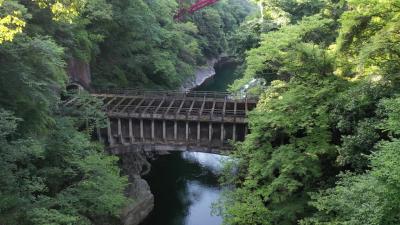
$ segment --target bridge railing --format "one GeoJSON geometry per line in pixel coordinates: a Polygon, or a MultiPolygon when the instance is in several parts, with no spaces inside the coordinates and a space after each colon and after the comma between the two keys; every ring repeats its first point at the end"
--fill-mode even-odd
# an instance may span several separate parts
{"type": "Polygon", "coordinates": [[[95,89],[92,93],[99,94],[105,94],[124,95],[137,96],[150,97],[154,97],[177,98],[183,98],[187,97],[191,98],[213,98],[244,99],[252,99],[257,100],[258,96],[248,94],[242,95],[244,94],[234,94],[227,92],[223,92],[201,91],[184,91],[162,90],[154,90],[132,89],[95,89]]]}
{"type": "Polygon", "coordinates": [[[223,111],[223,109],[205,109],[201,110],[200,108],[178,107],[168,107],[146,106],[140,106],[122,105],[117,106],[119,107],[108,106],[104,107],[105,110],[112,113],[137,113],[158,114],[162,114],[169,113],[167,114],[188,115],[199,115],[205,116],[213,114],[215,116],[233,116],[244,117],[246,114],[245,110],[227,110],[223,111]]]}

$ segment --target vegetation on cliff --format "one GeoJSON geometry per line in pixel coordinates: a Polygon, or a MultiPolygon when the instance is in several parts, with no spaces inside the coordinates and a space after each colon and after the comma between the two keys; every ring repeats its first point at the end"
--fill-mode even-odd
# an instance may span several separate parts
{"type": "MultiPolygon", "coordinates": [[[[261,98],[256,110],[250,116],[251,132],[243,143],[237,144],[233,157],[237,159],[239,168],[236,175],[227,174],[224,181],[237,187],[223,198],[220,207],[226,223],[231,225],[270,224],[399,224],[400,177],[399,150],[399,96],[400,38],[398,33],[400,21],[400,7],[397,1],[361,0],[331,1],[285,1],[257,0],[263,5],[264,19],[257,27],[262,27],[259,44],[247,52],[244,78],[233,85],[231,90],[237,90],[253,78],[264,79],[267,84],[261,92],[261,98]]],[[[257,30],[250,30],[257,35],[257,30]]]]}
{"type": "Polygon", "coordinates": [[[105,154],[102,146],[91,139],[94,125],[102,126],[104,119],[93,99],[83,95],[79,101],[93,101],[77,109],[60,106],[60,94],[64,92],[67,77],[65,72],[66,62],[72,58],[91,64],[95,85],[99,87],[152,87],[177,88],[193,71],[194,67],[204,63],[204,58],[217,56],[228,47],[231,52],[244,60],[244,77],[231,86],[231,91],[239,91],[252,79],[263,79],[267,85],[254,88],[261,95],[258,107],[249,115],[251,132],[243,143],[238,143],[233,154],[237,169],[235,175],[228,173],[223,181],[235,187],[224,195],[219,208],[227,225],[288,224],[400,224],[400,186],[399,165],[400,105],[399,73],[400,67],[400,7],[397,1],[391,0],[255,0],[262,8],[262,18],[252,16],[239,25],[251,8],[244,0],[226,0],[175,23],[172,18],[177,6],[176,0],[109,0],[38,0],[32,1],[0,0],[0,224],[111,224],[126,202],[123,191],[127,183],[126,177],[121,176],[114,157],[105,154]]]}
{"type": "Polygon", "coordinates": [[[87,96],[80,96],[78,108],[61,106],[60,96],[64,94],[68,78],[66,72],[67,63],[72,60],[91,64],[93,84],[99,87],[147,87],[178,88],[184,79],[193,74],[193,68],[204,63],[204,58],[218,56],[226,47],[226,35],[234,29],[252,8],[244,0],[226,0],[184,19],[180,24],[171,19],[179,4],[174,0],[155,1],[151,0],[33,0],[0,0],[0,224],[8,225],[81,224],[111,224],[117,220],[122,208],[128,201],[124,196],[128,178],[121,176],[117,163],[117,158],[106,154],[102,145],[93,140],[93,128],[104,125],[105,116],[99,111],[100,103],[87,96]]]}
{"type": "MultiPolygon", "coordinates": [[[[205,64],[207,58],[218,57],[226,48],[226,41],[228,34],[234,30],[251,10],[251,5],[245,0],[224,0],[211,7],[207,7],[196,13],[188,16],[180,22],[174,21],[173,16],[177,9],[178,5],[176,0],[151,1],[147,0],[126,0],[122,1],[111,1],[107,3],[112,9],[109,13],[110,19],[104,22],[92,24],[91,29],[95,28],[104,39],[98,46],[93,46],[91,51],[98,50],[99,54],[91,59],[95,85],[103,87],[151,87],[175,89],[189,77],[193,76],[195,67],[205,64]]],[[[188,4],[196,2],[192,0],[184,2],[188,4]]]]}
{"type": "MultiPolygon", "coordinates": [[[[126,200],[123,194],[128,179],[120,176],[116,157],[106,155],[102,145],[90,141],[90,134],[93,127],[85,124],[100,125],[105,115],[98,114],[98,104],[80,108],[80,115],[73,113],[74,109],[59,108],[60,94],[65,87],[66,78],[63,48],[50,37],[39,35],[43,30],[28,24],[22,30],[17,26],[6,26],[12,31],[8,32],[0,45],[0,182],[0,224],[6,225],[23,224],[81,224],[106,223],[110,218],[117,217],[126,200]]],[[[10,11],[12,15],[21,16],[27,20],[33,19],[24,6],[16,2],[4,1],[1,9],[10,11]]]]}

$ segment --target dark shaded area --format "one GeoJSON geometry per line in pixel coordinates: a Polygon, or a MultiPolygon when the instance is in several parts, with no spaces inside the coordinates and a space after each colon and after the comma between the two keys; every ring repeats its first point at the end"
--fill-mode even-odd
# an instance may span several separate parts
{"type": "MultiPolygon", "coordinates": [[[[148,218],[141,225],[182,225],[186,224],[186,217],[190,214],[189,210],[191,205],[196,203],[191,196],[188,189],[193,186],[200,187],[200,192],[207,192],[210,188],[212,189],[219,188],[218,181],[218,177],[208,168],[201,166],[201,164],[183,158],[182,153],[176,152],[168,155],[160,156],[152,162],[152,168],[150,173],[144,177],[148,182],[155,197],[155,208],[148,218]]],[[[211,210],[210,208],[205,210],[211,210]]],[[[210,225],[214,224],[206,224],[210,225]]]]}

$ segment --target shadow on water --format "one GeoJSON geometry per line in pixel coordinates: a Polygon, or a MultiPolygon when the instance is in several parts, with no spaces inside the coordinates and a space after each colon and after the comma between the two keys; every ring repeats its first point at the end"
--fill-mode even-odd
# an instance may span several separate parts
{"type": "Polygon", "coordinates": [[[142,225],[219,225],[222,221],[220,217],[216,216],[211,216],[211,204],[218,199],[221,190],[218,183],[218,174],[221,156],[204,153],[178,153],[176,152],[169,155],[160,156],[152,162],[152,171],[144,178],[149,182],[151,189],[155,196],[155,207],[153,211],[142,225]]]}

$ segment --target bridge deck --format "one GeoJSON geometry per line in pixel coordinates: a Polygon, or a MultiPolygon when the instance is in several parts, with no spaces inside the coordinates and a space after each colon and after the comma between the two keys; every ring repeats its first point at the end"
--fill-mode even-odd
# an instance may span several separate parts
{"type": "MultiPolygon", "coordinates": [[[[112,149],[119,149],[121,145],[128,149],[145,149],[160,150],[171,149],[180,150],[184,149],[189,150],[195,147],[203,151],[226,150],[230,148],[229,141],[243,140],[248,131],[246,115],[256,106],[257,99],[253,96],[232,96],[227,93],[209,92],[180,92],[158,91],[118,90],[98,91],[92,95],[102,100],[104,109],[108,117],[108,128],[98,130],[98,136],[100,140],[105,140],[112,149]]],[[[73,104],[72,100],[67,104],[73,104]]]]}
{"type": "Polygon", "coordinates": [[[129,118],[157,119],[170,120],[176,120],[222,122],[247,123],[246,118],[246,114],[256,106],[256,99],[238,99],[232,98],[226,95],[215,94],[215,98],[209,93],[202,96],[198,93],[191,95],[173,95],[169,94],[149,95],[142,94],[133,96],[121,94],[93,94],[104,101],[104,108],[110,117],[129,118]]]}

